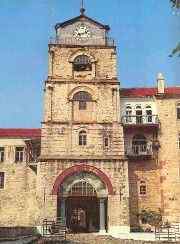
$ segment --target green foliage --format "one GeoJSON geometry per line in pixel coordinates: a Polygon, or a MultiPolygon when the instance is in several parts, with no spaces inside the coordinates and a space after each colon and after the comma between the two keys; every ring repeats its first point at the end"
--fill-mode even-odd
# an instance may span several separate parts
{"type": "Polygon", "coordinates": [[[180,8],[180,0],[170,0],[170,1],[172,5],[172,7],[180,8]]]}
{"type": "Polygon", "coordinates": [[[177,46],[176,45],[176,49],[175,47],[172,52],[169,56],[172,57],[177,54],[180,58],[180,41],[177,46]]]}
{"type": "MultiPolygon", "coordinates": [[[[176,48],[173,49],[171,55],[170,53],[169,57],[172,57],[177,54],[179,58],[180,56],[180,42],[179,42],[176,47],[176,48]]],[[[173,8],[177,9],[177,11],[180,11],[179,8],[180,10],[180,0],[170,0],[170,4],[171,3],[173,8]]]]}
{"type": "Polygon", "coordinates": [[[141,221],[143,223],[147,223],[152,226],[157,227],[161,225],[162,221],[162,215],[160,209],[159,212],[154,211],[150,210],[142,210],[138,215],[138,217],[141,221]]]}

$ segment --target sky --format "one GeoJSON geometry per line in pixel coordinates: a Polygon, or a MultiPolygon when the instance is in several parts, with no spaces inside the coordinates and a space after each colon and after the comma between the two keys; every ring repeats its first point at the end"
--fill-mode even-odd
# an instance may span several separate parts
{"type": "MultiPolygon", "coordinates": [[[[55,34],[54,25],[79,15],[80,4],[81,0],[0,0],[0,109],[1,113],[0,120],[0,128],[35,128],[41,126],[43,106],[43,83],[47,76],[47,55],[49,38],[55,34]]],[[[180,15],[174,15],[168,0],[85,0],[86,15],[100,22],[110,25],[111,29],[110,36],[114,38],[116,42],[118,53],[118,75],[121,87],[147,87],[156,85],[156,77],[159,72],[163,73],[167,83],[170,86],[180,85],[180,58],[176,57],[171,58],[168,56],[176,45],[180,36],[180,15]]]]}

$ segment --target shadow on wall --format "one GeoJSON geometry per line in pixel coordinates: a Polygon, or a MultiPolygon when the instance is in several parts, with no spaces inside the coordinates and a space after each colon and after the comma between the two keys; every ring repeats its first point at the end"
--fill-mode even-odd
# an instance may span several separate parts
{"type": "Polygon", "coordinates": [[[0,227],[0,238],[15,238],[27,236],[33,236],[38,235],[36,228],[37,227],[0,227]]]}
{"type": "Polygon", "coordinates": [[[137,175],[133,172],[133,176],[131,172],[131,178],[129,174],[129,192],[130,196],[129,200],[130,212],[130,223],[131,231],[138,231],[140,227],[139,226],[139,222],[137,214],[139,209],[138,200],[138,179],[137,175]]]}

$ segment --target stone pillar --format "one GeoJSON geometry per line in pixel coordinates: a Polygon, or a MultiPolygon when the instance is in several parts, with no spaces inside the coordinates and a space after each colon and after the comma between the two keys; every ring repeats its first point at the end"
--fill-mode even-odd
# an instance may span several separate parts
{"type": "Polygon", "coordinates": [[[62,198],[61,201],[61,217],[64,222],[66,220],[66,216],[65,209],[66,211],[65,200],[67,199],[62,198]]]}
{"type": "Polygon", "coordinates": [[[102,234],[106,233],[105,226],[105,199],[101,198],[100,200],[100,204],[99,208],[100,214],[99,212],[100,219],[99,224],[100,222],[100,228],[99,233],[102,234]]]}
{"type": "Polygon", "coordinates": [[[129,233],[130,231],[129,210],[129,192],[128,171],[128,162],[123,160],[123,164],[120,160],[119,163],[119,168],[121,168],[121,172],[119,174],[119,180],[118,184],[114,188],[114,194],[112,195],[108,195],[108,232],[113,235],[113,234],[122,233],[129,233]]]}

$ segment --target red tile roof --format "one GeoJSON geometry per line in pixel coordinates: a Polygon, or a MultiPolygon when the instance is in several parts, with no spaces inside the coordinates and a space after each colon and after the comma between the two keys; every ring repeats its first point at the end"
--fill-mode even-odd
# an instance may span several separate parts
{"type": "MultiPolygon", "coordinates": [[[[126,97],[141,97],[152,96],[157,95],[157,88],[123,88],[119,90],[121,91],[120,92],[121,96],[126,97]]],[[[165,89],[165,95],[180,95],[180,87],[169,87],[165,89]]]]}
{"type": "Polygon", "coordinates": [[[40,138],[41,136],[41,129],[25,129],[19,128],[21,129],[17,128],[19,129],[14,128],[10,128],[4,129],[6,128],[0,128],[0,137],[4,137],[19,138],[40,138]]]}

